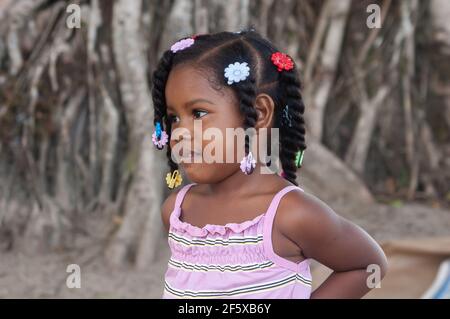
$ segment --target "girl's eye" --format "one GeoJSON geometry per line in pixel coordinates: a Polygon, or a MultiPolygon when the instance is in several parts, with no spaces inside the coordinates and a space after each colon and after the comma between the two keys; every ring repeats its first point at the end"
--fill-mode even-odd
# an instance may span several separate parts
{"type": "Polygon", "coordinates": [[[170,123],[174,123],[178,121],[179,121],[178,117],[172,114],[171,114],[167,116],[169,117],[168,118],[170,123]]]}
{"type": "Polygon", "coordinates": [[[201,110],[194,110],[193,112],[194,118],[200,118],[207,114],[208,114],[208,112],[201,110]]]}

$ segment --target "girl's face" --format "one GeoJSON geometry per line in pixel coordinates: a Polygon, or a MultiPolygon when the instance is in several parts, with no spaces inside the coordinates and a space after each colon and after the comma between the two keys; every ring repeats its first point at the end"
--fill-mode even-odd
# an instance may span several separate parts
{"type": "MultiPolygon", "coordinates": [[[[206,78],[206,73],[187,65],[179,65],[170,71],[165,90],[168,117],[172,125],[172,134],[177,128],[184,129],[185,133],[172,135],[170,146],[174,152],[174,147],[188,146],[184,150],[192,150],[201,163],[195,163],[194,158],[190,158],[191,163],[180,163],[190,181],[197,183],[217,183],[240,170],[238,157],[243,151],[237,152],[237,140],[226,142],[226,128],[235,128],[242,127],[244,117],[240,112],[231,89],[224,87],[219,91],[211,87],[212,83],[206,78]],[[212,146],[213,140],[203,138],[203,132],[209,128],[214,128],[220,132],[223,138],[221,143],[216,143],[216,150],[212,146]],[[205,162],[205,155],[210,154],[214,156],[220,148],[223,155],[219,163],[205,162]],[[194,136],[194,121],[201,121],[201,130],[197,128],[194,136]],[[226,153],[233,155],[233,163],[226,163],[226,153]],[[208,144],[211,144],[206,153],[204,151],[208,144]],[[194,137],[198,141],[194,145],[194,137]]],[[[181,156],[192,156],[181,152],[181,156]]]]}

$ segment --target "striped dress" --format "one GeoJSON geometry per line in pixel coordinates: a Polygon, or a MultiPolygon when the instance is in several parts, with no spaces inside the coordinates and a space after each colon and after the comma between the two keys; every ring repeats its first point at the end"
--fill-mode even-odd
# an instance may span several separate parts
{"type": "Polygon", "coordinates": [[[180,217],[182,210],[181,206],[186,193],[194,183],[183,186],[177,195],[174,209],[170,217],[170,224],[168,239],[171,255],[165,275],[165,285],[162,299],[184,298],[271,299],[296,299],[309,298],[311,293],[311,277],[309,259],[296,263],[281,257],[274,252],[271,237],[273,222],[277,208],[282,197],[289,191],[302,188],[293,185],[285,187],[274,196],[267,211],[251,220],[240,223],[229,223],[225,225],[216,225],[208,224],[201,228],[182,221],[180,217]]]}

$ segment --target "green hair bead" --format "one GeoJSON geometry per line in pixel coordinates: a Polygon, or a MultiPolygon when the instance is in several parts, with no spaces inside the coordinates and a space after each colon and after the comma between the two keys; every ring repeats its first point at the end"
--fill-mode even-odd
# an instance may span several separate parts
{"type": "Polygon", "coordinates": [[[296,167],[301,167],[303,159],[304,151],[305,150],[300,150],[302,151],[298,151],[296,155],[295,161],[296,167]]]}

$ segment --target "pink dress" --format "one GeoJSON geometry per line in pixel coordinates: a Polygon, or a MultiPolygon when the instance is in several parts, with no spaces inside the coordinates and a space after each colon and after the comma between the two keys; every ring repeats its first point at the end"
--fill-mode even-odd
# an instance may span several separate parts
{"type": "Polygon", "coordinates": [[[309,298],[311,293],[311,277],[309,259],[296,263],[281,257],[274,252],[271,237],[273,223],[277,208],[282,197],[289,191],[301,188],[294,185],[285,187],[274,196],[267,211],[251,220],[240,223],[229,223],[225,225],[214,225],[208,224],[201,228],[180,220],[181,207],[185,194],[194,183],[183,186],[177,195],[174,209],[171,214],[168,241],[171,251],[171,255],[165,275],[165,285],[162,299],[182,298],[273,299],[296,299],[309,298]]]}

